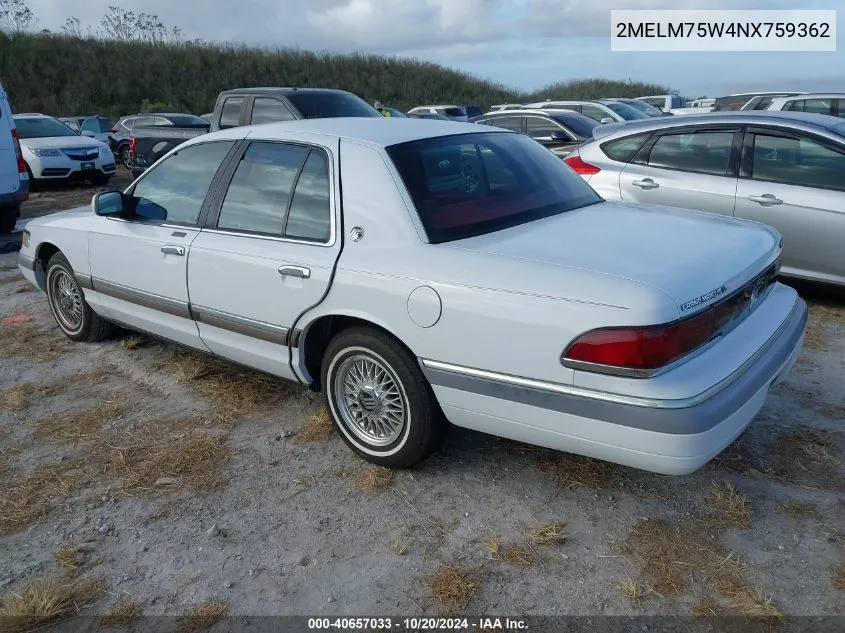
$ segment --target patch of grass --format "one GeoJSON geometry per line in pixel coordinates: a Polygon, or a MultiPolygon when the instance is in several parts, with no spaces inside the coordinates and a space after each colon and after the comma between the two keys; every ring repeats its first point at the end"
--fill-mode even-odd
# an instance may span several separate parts
{"type": "Polygon", "coordinates": [[[4,485],[0,487],[0,536],[14,533],[47,514],[55,497],[65,496],[80,486],[84,479],[80,463],[57,466],[48,466],[40,468],[21,480],[4,481],[4,485]]]}
{"type": "Polygon", "coordinates": [[[560,484],[569,488],[583,487],[591,489],[607,488],[617,484],[625,479],[620,467],[613,463],[577,455],[548,454],[535,461],[535,466],[541,471],[551,476],[560,484]]]}
{"type": "Polygon", "coordinates": [[[567,526],[566,522],[555,522],[540,527],[529,532],[527,536],[531,542],[537,545],[544,545],[559,544],[564,542],[568,539],[567,526]]]}
{"type": "Polygon", "coordinates": [[[809,502],[786,502],[778,506],[779,510],[784,514],[795,519],[807,518],[816,514],[816,504],[809,502]]]}
{"type": "Polygon", "coordinates": [[[834,306],[813,302],[808,305],[809,317],[804,343],[805,347],[819,351],[823,351],[827,349],[828,337],[827,326],[839,322],[841,323],[845,317],[845,310],[834,306]]]}
{"type": "Polygon", "coordinates": [[[95,450],[96,459],[100,461],[104,473],[122,478],[121,491],[130,496],[157,491],[168,491],[183,488],[206,491],[220,484],[219,467],[228,457],[229,451],[224,438],[210,435],[197,431],[191,431],[175,436],[169,436],[160,430],[167,427],[167,421],[152,425],[143,431],[126,435],[117,439],[118,443],[102,443],[95,450]]]}
{"type": "Polygon", "coordinates": [[[499,560],[520,568],[526,569],[532,567],[536,564],[536,556],[534,550],[527,546],[523,546],[512,544],[502,544],[500,538],[492,537],[486,540],[484,544],[491,558],[495,560],[499,560]]]}
{"type": "Polygon", "coordinates": [[[409,526],[404,525],[395,531],[391,539],[390,546],[390,551],[397,556],[405,556],[408,552],[408,548],[406,544],[406,540],[410,530],[409,526]]]}
{"type": "Polygon", "coordinates": [[[830,541],[840,546],[845,547],[845,532],[837,532],[830,537],[830,541]]]}
{"type": "Polygon", "coordinates": [[[627,577],[616,582],[617,589],[622,596],[630,601],[635,606],[640,604],[645,599],[649,592],[643,584],[637,580],[627,577]]]}
{"type": "Polygon", "coordinates": [[[710,600],[700,600],[692,605],[692,613],[697,616],[708,617],[717,617],[722,614],[720,607],[710,600]]]}
{"type": "Polygon", "coordinates": [[[77,570],[82,566],[83,562],[79,549],[77,547],[63,546],[54,552],[54,560],[59,567],[70,570],[77,570]]]}
{"type": "Polygon", "coordinates": [[[102,628],[124,628],[141,614],[141,607],[136,601],[128,600],[121,600],[114,604],[108,613],[101,617],[98,624],[102,628]]]}
{"type": "Polygon", "coordinates": [[[119,341],[119,346],[127,350],[134,350],[144,346],[148,343],[148,339],[144,337],[140,336],[130,336],[125,338],[124,338],[119,341]]]}
{"type": "Polygon", "coordinates": [[[14,290],[14,294],[21,294],[35,292],[36,288],[29,284],[18,288],[14,290]]]}
{"type": "Polygon", "coordinates": [[[706,501],[717,513],[711,514],[706,518],[708,525],[715,528],[750,528],[750,515],[747,497],[736,489],[730,481],[724,481],[720,483],[713,483],[705,496],[706,501]]]}
{"type": "Polygon", "coordinates": [[[437,606],[440,612],[444,614],[458,614],[463,612],[469,605],[475,597],[482,583],[483,575],[481,568],[466,568],[445,564],[439,566],[434,572],[422,579],[423,583],[428,590],[430,598],[437,606]]]}
{"type": "Polygon", "coordinates": [[[392,485],[395,475],[394,471],[386,468],[376,466],[363,471],[358,477],[356,481],[356,487],[363,492],[374,492],[386,489],[392,485]]]}
{"type": "Polygon", "coordinates": [[[179,625],[177,629],[178,633],[191,633],[209,628],[224,618],[228,611],[228,606],[225,601],[211,600],[197,605],[189,609],[185,616],[179,619],[179,625]]]}
{"type": "Polygon", "coordinates": [[[102,401],[93,406],[80,410],[71,410],[46,418],[39,419],[33,423],[35,430],[34,439],[60,444],[67,444],[95,440],[103,426],[123,416],[130,410],[130,406],[126,401],[125,395],[115,392],[104,396],[102,401]]]}
{"type": "Polygon", "coordinates": [[[232,414],[246,413],[261,408],[273,406],[293,393],[295,388],[268,374],[244,368],[207,355],[189,351],[178,350],[174,352],[170,363],[174,376],[179,380],[189,384],[205,395],[213,399],[217,407],[232,414]]]}
{"type": "Polygon", "coordinates": [[[808,466],[836,466],[841,461],[832,454],[836,447],[834,436],[829,432],[807,427],[803,427],[786,434],[780,438],[778,444],[782,454],[793,462],[797,466],[804,468],[808,466]]]}
{"type": "Polygon", "coordinates": [[[834,420],[841,420],[845,419],[845,405],[830,405],[822,408],[820,411],[824,416],[834,420]]]}
{"type": "Polygon", "coordinates": [[[0,276],[0,285],[3,285],[16,283],[26,280],[23,276],[18,273],[10,276],[0,276]]]}
{"type": "Polygon", "coordinates": [[[320,441],[326,440],[333,436],[335,432],[334,425],[331,418],[331,414],[328,409],[324,408],[316,412],[308,415],[304,424],[296,434],[293,441],[298,444],[309,442],[320,441]]]}
{"type": "Polygon", "coordinates": [[[28,383],[22,383],[0,391],[0,411],[21,411],[31,404],[32,400],[48,398],[72,390],[86,389],[102,382],[107,377],[107,372],[99,369],[88,372],[55,376],[50,382],[28,383]]]}
{"type": "Polygon", "coordinates": [[[838,566],[833,572],[832,577],[834,587],[839,590],[845,591],[845,564],[838,566]]]}
{"type": "Polygon", "coordinates": [[[747,474],[752,471],[757,469],[758,464],[751,452],[750,446],[747,440],[741,436],[730,445],[710,462],[708,466],[713,469],[726,472],[738,474],[747,474]]]}
{"type": "Polygon", "coordinates": [[[20,589],[7,591],[0,599],[0,618],[4,624],[2,628],[9,632],[26,631],[60,620],[78,615],[93,603],[103,592],[102,582],[98,580],[88,580],[70,583],[64,583],[52,578],[32,578],[20,589]]]}
{"type": "Polygon", "coordinates": [[[710,530],[702,530],[703,524],[699,519],[674,525],[662,520],[647,518],[639,521],[635,524],[622,547],[624,553],[632,560],[641,566],[645,580],[655,594],[662,596],[677,595],[689,590],[693,578],[721,594],[738,613],[749,617],[760,618],[780,617],[780,613],[770,600],[761,594],[746,581],[745,566],[732,554],[724,552],[710,530]]]}
{"type": "Polygon", "coordinates": [[[43,331],[39,326],[27,323],[12,325],[3,325],[0,329],[0,347],[3,357],[16,357],[27,358],[40,362],[54,362],[71,348],[72,344],[70,340],[54,331],[43,331]]]}

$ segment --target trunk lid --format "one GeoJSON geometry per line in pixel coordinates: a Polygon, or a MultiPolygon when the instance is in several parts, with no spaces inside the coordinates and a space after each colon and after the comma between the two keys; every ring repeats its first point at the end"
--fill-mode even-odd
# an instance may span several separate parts
{"type": "Polygon", "coordinates": [[[634,205],[618,202],[604,202],[489,234],[448,243],[451,247],[556,266],[583,270],[632,281],[655,288],[672,298],[684,316],[692,314],[735,291],[760,273],[776,259],[780,250],[780,234],[765,225],[714,214],[656,206],[634,205]]]}

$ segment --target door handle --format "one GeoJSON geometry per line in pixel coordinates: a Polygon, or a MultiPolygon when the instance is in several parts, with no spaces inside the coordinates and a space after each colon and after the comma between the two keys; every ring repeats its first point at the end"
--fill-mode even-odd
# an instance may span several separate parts
{"type": "Polygon", "coordinates": [[[185,256],[185,248],[181,246],[166,245],[161,247],[161,252],[165,254],[181,256],[185,256]]]}
{"type": "Polygon", "coordinates": [[[278,271],[281,275],[306,279],[310,278],[311,272],[309,268],[298,266],[283,266],[278,269],[278,271]]]}
{"type": "Polygon", "coordinates": [[[632,184],[646,190],[658,188],[659,184],[655,182],[650,178],[646,178],[641,180],[633,180],[632,184]]]}
{"type": "Polygon", "coordinates": [[[778,205],[783,203],[783,201],[772,194],[765,194],[757,196],[757,195],[748,196],[747,200],[758,203],[765,206],[769,206],[778,205]]]}

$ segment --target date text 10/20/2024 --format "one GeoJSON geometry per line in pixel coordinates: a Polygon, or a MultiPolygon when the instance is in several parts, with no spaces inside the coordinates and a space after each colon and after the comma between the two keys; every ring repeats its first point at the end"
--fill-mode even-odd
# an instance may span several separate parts
{"type": "Polygon", "coordinates": [[[376,631],[380,630],[407,631],[523,631],[529,629],[526,621],[518,618],[498,617],[455,618],[414,617],[412,618],[309,618],[307,624],[309,630],[345,631],[376,631]]]}

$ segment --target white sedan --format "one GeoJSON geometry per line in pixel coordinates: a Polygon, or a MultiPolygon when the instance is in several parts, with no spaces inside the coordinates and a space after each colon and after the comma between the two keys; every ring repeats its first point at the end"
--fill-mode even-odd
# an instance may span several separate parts
{"type": "Polygon", "coordinates": [[[802,347],[807,307],[792,289],[775,282],[781,250],[779,234],[760,224],[696,212],[605,202],[556,156],[525,135],[470,124],[382,118],[304,120],[228,130],[198,137],[171,151],[124,192],[99,193],[88,207],[29,222],[19,260],[23,274],[46,293],[56,322],[70,339],[99,341],[114,322],[323,390],[341,437],[364,458],[381,465],[407,468],[436,449],[450,423],[509,438],[668,474],[691,473],[724,449],[754,419],[773,383],[789,371],[802,347]]]}

